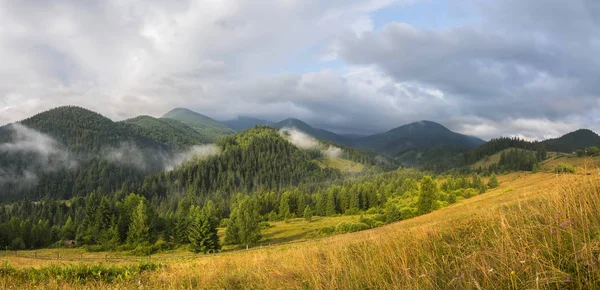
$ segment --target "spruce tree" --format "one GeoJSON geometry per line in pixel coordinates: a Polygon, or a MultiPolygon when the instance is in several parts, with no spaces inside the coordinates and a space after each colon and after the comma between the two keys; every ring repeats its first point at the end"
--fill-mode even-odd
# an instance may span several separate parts
{"type": "Polygon", "coordinates": [[[193,219],[189,231],[189,240],[191,244],[191,250],[196,253],[202,252],[203,253],[217,252],[220,248],[219,238],[217,232],[218,221],[216,215],[216,211],[212,201],[208,201],[206,205],[202,209],[198,208],[192,209],[193,219]]]}
{"type": "Polygon", "coordinates": [[[259,241],[261,237],[260,226],[259,228],[260,217],[257,206],[255,201],[250,198],[251,197],[246,196],[233,206],[230,217],[230,221],[226,231],[226,242],[234,244],[251,245],[259,241]]]}
{"type": "Polygon", "coordinates": [[[312,219],[313,215],[312,211],[309,206],[306,206],[304,212],[304,217],[307,222],[310,222],[312,219]]]}
{"type": "Polygon", "coordinates": [[[138,245],[149,242],[149,228],[147,211],[146,206],[143,200],[140,201],[134,212],[132,216],[131,223],[129,229],[127,238],[127,242],[132,245],[138,245]]]}
{"type": "Polygon", "coordinates": [[[70,215],[62,228],[61,233],[61,238],[64,240],[71,240],[75,239],[76,230],[74,226],[74,224],[70,215]]]}
{"type": "Polygon", "coordinates": [[[425,176],[421,181],[421,192],[419,196],[418,203],[418,210],[419,214],[425,214],[430,212],[434,210],[434,207],[436,199],[436,195],[438,190],[437,185],[433,179],[429,176],[425,176]]]}
{"type": "Polygon", "coordinates": [[[493,173],[492,173],[489,180],[488,185],[491,188],[495,188],[499,186],[499,183],[495,174],[493,173]]]}

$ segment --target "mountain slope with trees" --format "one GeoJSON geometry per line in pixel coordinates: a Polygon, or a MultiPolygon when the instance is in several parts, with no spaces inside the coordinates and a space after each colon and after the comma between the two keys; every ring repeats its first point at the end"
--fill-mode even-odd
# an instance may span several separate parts
{"type": "Polygon", "coordinates": [[[420,121],[398,127],[386,132],[366,137],[358,141],[354,146],[358,148],[387,154],[391,156],[398,156],[412,149],[417,149],[432,148],[442,146],[457,146],[467,148],[475,148],[484,143],[483,140],[453,132],[441,125],[437,123],[429,121],[420,121]]]}
{"type": "Polygon", "coordinates": [[[183,123],[192,128],[212,142],[216,141],[219,137],[234,134],[234,130],[219,122],[211,118],[185,108],[175,108],[162,116],[162,118],[174,119],[183,123]]]}
{"type": "Polygon", "coordinates": [[[122,123],[133,125],[129,128],[134,132],[138,134],[174,148],[184,149],[194,145],[209,143],[210,139],[202,135],[192,128],[174,119],[162,118],[158,119],[150,116],[140,116],[123,121],[122,123]]]}
{"type": "Polygon", "coordinates": [[[580,129],[573,132],[568,133],[558,138],[545,140],[540,142],[544,144],[549,151],[553,151],[569,153],[573,152],[578,149],[583,149],[594,146],[600,147],[600,136],[594,132],[588,129],[580,129]]]}

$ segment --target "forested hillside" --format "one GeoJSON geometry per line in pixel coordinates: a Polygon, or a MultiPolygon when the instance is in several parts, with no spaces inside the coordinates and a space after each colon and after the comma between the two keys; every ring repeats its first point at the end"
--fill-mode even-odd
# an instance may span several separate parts
{"type": "Polygon", "coordinates": [[[173,119],[163,118],[158,119],[148,116],[139,116],[134,118],[123,121],[121,123],[133,125],[129,127],[132,131],[145,137],[150,138],[175,149],[185,149],[191,146],[206,143],[210,143],[210,139],[202,135],[192,128],[179,121],[173,119]]]}
{"type": "Polygon", "coordinates": [[[192,128],[209,141],[213,142],[224,136],[234,134],[234,130],[219,122],[209,117],[184,108],[175,108],[162,116],[162,118],[173,119],[181,122],[192,128]]]}
{"type": "Polygon", "coordinates": [[[198,134],[194,134],[189,127],[171,120],[163,121],[148,117],[142,117],[122,122],[114,122],[101,115],[83,108],[69,106],[56,108],[36,115],[17,123],[0,127],[0,200],[29,198],[36,199],[47,197],[56,198],[68,198],[72,196],[82,196],[99,187],[109,191],[120,188],[124,184],[134,185],[142,182],[145,175],[162,170],[167,164],[171,164],[179,152],[193,145],[205,142],[198,134]]]}
{"type": "Polygon", "coordinates": [[[550,151],[555,151],[560,152],[571,153],[579,149],[583,150],[583,149],[594,146],[600,147],[600,136],[594,132],[588,129],[580,129],[573,132],[568,133],[558,138],[546,140],[542,142],[550,151]]]}
{"type": "Polygon", "coordinates": [[[387,132],[366,137],[358,141],[355,146],[359,148],[376,152],[385,153],[391,156],[395,157],[405,153],[409,150],[431,148],[446,146],[462,147],[468,149],[475,148],[484,143],[483,140],[453,132],[438,123],[427,121],[420,121],[398,127],[387,132]]]}

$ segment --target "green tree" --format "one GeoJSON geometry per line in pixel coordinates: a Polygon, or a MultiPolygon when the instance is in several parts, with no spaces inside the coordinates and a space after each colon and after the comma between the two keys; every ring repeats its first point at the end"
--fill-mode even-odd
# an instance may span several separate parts
{"type": "Polygon", "coordinates": [[[280,199],[279,211],[280,217],[286,219],[291,217],[291,213],[289,203],[290,205],[290,193],[291,192],[287,191],[282,194],[282,195],[280,199]]]}
{"type": "Polygon", "coordinates": [[[193,215],[193,216],[189,231],[189,240],[191,244],[191,250],[196,253],[200,252],[205,253],[216,252],[221,249],[217,232],[218,220],[216,216],[216,211],[212,201],[208,201],[206,205],[201,209],[197,207],[190,211],[193,215]]]}
{"type": "Polygon", "coordinates": [[[304,214],[304,217],[306,221],[310,222],[312,219],[313,215],[312,211],[309,206],[306,206],[306,207],[303,214],[304,214]]]}
{"type": "Polygon", "coordinates": [[[493,173],[492,173],[489,180],[488,185],[491,188],[495,188],[499,186],[499,183],[495,174],[493,173]]]}
{"type": "Polygon", "coordinates": [[[421,192],[419,196],[418,203],[418,210],[419,214],[425,214],[430,212],[434,210],[434,207],[438,190],[437,185],[433,179],[429,176],[425,176],[421,181],[421,192]]]}
{"type": "Polygon", "coordinates": [[[140,201],[133,214],[127,237],[127,242],[132,245],[139,245],[144,243],[148,243],[150,239],[150,229],[148,221],[148,216],[146,206],[143,200],[140,201]]]}
{"type": "Polygon", "coordinates": [[[232,209],[229,223],[225,235],[225,240],[227,243],[234,244],[251,245],[259,241],[261,237],[260,226],[259,228],[260,217],[257,206],[255,201],[250,198],[249,196],[244,197],[235,204],[232,209]]]}
{"type": "Polygon", "coordinates": [[[64,240],[71,240],[75,239],[76,231],[74,224],[70,215],[62,228],[61,233],[61,238],[64,240]]]}

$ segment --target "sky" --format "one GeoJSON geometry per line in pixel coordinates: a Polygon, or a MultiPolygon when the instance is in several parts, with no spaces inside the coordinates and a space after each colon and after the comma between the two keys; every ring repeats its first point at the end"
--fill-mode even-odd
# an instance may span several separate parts
{"type": "Polygon", "coordinates": [[[547,139],[581,128],[600,129],[600,0],[339,0],[263,0],[243,1],[221,0],[187,1],[147,0],[65,1],[20,1],[0,0],[0,124],[10,123],[61,105],[77,105],[99,112],[116,121],[140,115],[160,116],[172,108],[185,107],[217,119],[227,119],[242,115],[276,121],[291,117],[298,118],[314,126],[342,133],[370,134],[385,131],[410,122],[425,120],[438,122],[455,131],[488,139],[501,136],[517,136],[529,139],[547,139]]]}

